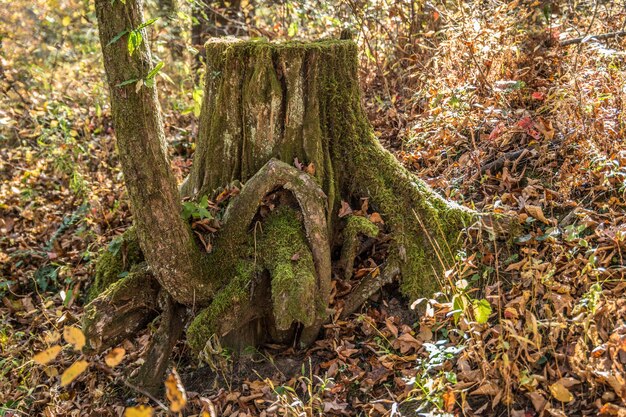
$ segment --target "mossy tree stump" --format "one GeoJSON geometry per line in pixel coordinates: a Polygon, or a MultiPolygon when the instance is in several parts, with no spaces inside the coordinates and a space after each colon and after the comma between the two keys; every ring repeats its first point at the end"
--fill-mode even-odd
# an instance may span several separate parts
{"type": "MultiPolygon", "coordinates": [[[[142,191],[137,183],[151,181],[149,175],[141,176],[140,156],[126,155],[122,160],[136,221],[135,230],[146,262],[135,267],[122,283],[114,283],[87,307],[85,330],[92,347],[101,350],[145,325],[146,317],[162,311],[162,322],[142,374],[143,385],[160,384],[154,369],[162,370],[172,347],[172,324],[188,322],[187,341],[194,351],[202,356],[216,335],[235,347],[267,341],[308,344],[314,341],[323,323],[327,321],[333,267],[339,279],[350,278],[360,236],[376,237],[380,227],[363,217],[339,215],[343,200],[357,208],[363,198],[382,216],[390,247],[380,275],[365,278],[345,304],[347,313],[354,310],[385,282],[400,276],[401,290],[410,297],[426,296],[438,288],[437,278],[452,262],[462,229],[481,218],[478,214],[443,199],[396,161],[378,142],[362,108],[357,73],[357,47],[351,40],[276,43],[222,39],[206,43],[207,66],[204,99],[192,170],[176,197],[197,200],[236,180],[244,184],[239,194],[230,201],[210,254],[189,247],[194,244],[192,233],[176,227],[176,241],[170,240],[168,249],[153,242],[170,233],[171,224],[155,224],[141,205],[142,191]],[[173,253],[161,255],[173,260],[177,251],[200,258],[177,269],[155,256],[155,248],[173,253]],[[136,291],[137,299],[129,301],[128,289],[143,286],[151,290],[136,291]],[[262,205],[267,213],[267,199],[272,200],[270,213],[261,214],[262,205]],[[293,167],[298,160],[307,170],[293,167]]],[[[115,8],[125,8],[141,22],[141,5],[135,1],[115,2],[97,0],[104,56],[114,109],[132,100],[133,94],[149,94],[136,104],[145,112],[159,113],[153,86],[136,93],[134,85],[117,92],[120,81],[148,72],[153,65],[139,54],[135,73],[115,68],[115,56],[126,53],[109,45],[110,38],[125,29],[123,19],[103,32],[102,26],[115,17],[115,8]]],[[[126,127],[119,113],[115,119],[121,154],[130,133],[137,146],[136,126],[126,127]]],[[[150,193],[150,204],[159,205],[159,193],[150,193]]],[[[170,213],[172,224],[180,224],[179,212],[170,213]]],[[[153,163],[168,164],[162,154],[153,163]]],[[[172,175],[160,167],[159,175],[172,175]]],[[[111,263],[111,253],[101,259],[111,263]]],[[[162,219],[166,209],[157,209],[162,219]]]]}

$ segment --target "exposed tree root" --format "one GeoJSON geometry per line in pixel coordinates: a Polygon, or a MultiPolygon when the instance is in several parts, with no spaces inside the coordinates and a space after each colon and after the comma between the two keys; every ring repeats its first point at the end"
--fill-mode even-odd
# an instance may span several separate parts
{"type": "Polygon", "coordinates": [[[83,328],[89,348],[99,352],[120,342],[125,338],[136,333],[147,325],[159,313],[158,298],[160,286],[148,271],[144,263],[134,268],[126,277],[112,284],[94,300],[86,306],[83,321],[83,328]]]}
{"type": "Polygon", "coordinates": [[[161,311],[159,326],[153,335],[145,357],[145,361],[134,380],[137,385],[142,387],[153,395],[157,395],[163,388],[163,380],[173,348],[183,333],[185,323],[187,316],[185,306],[175,302],[171,296],[163,291],[160,297],[161,311]]]}

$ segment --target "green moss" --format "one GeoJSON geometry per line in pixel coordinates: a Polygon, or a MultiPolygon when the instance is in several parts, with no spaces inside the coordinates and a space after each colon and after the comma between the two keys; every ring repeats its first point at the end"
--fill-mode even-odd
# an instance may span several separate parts
{"type": "Polygon", "coordinates": [[[92,300],[105,290],[112,284],[118,281],[130,270],[133,265],[143,262],[144,258],[137,237],[134,227],[131,227],[121,236],[113,240],[101,254],[96,262],[95,279],[89,291],[89,299],[92,300]]]}
{"type": "Polygon", "coordinates": [[[302,224],[297,211],[288,207],[280,207],[271,213],[266,220],[263,227],[263,234],[259,243],[259,254],[264,268],[270,272],[271,279],[273,310],[277,328],[281,330],[287,330],[294,321],[309,326],[313,323],[316,317],[316,301],[317,285],[315,268],[312,256],[302,224]]]}
{"type": "Polygon", "coordinates": [[[351,215],[346,218],[346,225],[344,229],[343,228],[344,239],[348,239],[352,240],[360,234],[370,237],[374,237],[378,235],[379,229],[377,225],[365,217],[359,216],[351,215]]]}
{"type": "MultiPolygon", "coordinates": [[[[189,345],[196,354],[200,353],[211,336],[219,331],[220,320],[224,320],[227,313],[235,311],[239,304],[248,302],[250,288],[250,284],[254,276],[255,267],[254,262],[250,261],[241,260],[237,262],[235,269],[236,273],[225,287],[219,291],[212,301],[210,305],[202,310],[194,319],[187,330],[187,341],[189,345]]],[[[228,319],[237,319],[231,315],[228,319]]]]}

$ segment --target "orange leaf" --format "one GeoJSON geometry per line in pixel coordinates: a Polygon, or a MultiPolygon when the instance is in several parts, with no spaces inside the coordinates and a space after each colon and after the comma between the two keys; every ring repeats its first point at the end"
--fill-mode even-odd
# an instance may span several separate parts
{"type": "Polygon", "coordinates": [[[456,401],[455,395],[454,391],[450,390],[447,390],[447,391],[443,393],[442,397],[444,404],[444,410],[447,412],[452,412],[454,408],[456,401]]]}
{"type": "Polygon", "coordinates": [[[33,356],[33,360],[40,365],[44,365],[50,362],[56,358],[63,348],[59,345],[55,345],[43,351],[38,353],[33,356]]]}
{"type": "Polygon", "coordinates": [[[65,327],[63,332],[63,336],[66,342],[72,345],[74,349],[80,351],[84,347],[85,343],[85,337],[82,331],[76,327],[70,326],[65,327]]]}
{"type": "Polygon", "coordinates": [[[382,218],[379,213],[375,212],[369,216],[369,220],[374,223],[377,223],[384,224],[384,222],[382,218]]]}
{"type": "Polygon", "coordinates": [[[108,366],[112,368],[118,365],[123,359],[125,355],[125,349],[120,347],[112,350],[105,356],[105,362],[108,366]]]}
{"type": "Polygon", "coordinates": [[[530,205],[526,205],[525,207],[525,211],[531,216],[536,219],[541,221],[542,222],[547,224],[551,224],[550,222],[545,216],[540,206],[530,205]]]}
{"type": "Polygon", "coordinates": [[[153,408],[152,407],[145,405],[138,406],[125,408],[124,417],[152,417],[154,412],[153,408]]]}
{"type": "Polygon", "coordinates": [[[559,401],[564,403],[572,401],[574,398],[570,391],[559,381],[549,386],[550,391],[553,397],[559,401]]]}
{"type": "Polygon", "coordinates": [[[166,391],[166,395],[170,403],[170,410],[174,412],[178,412],[182,410],[185,406],[187,401],[186,393],[183,386],[179,376],[174,368],[171,372],[165,382],[166,391]]]}
{"type": "Polygon", "coordinates": [[[66,386],[78,377],[81,373],[85,371],[89,365],[89,362],[82,360],[78,360],[72,364],[69,368],[67,368],[61,376],[61,386],[66,386]]]}

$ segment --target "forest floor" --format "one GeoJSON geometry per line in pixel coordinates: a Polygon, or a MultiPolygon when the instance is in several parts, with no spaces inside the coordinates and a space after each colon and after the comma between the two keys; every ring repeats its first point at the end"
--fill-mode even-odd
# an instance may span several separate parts
{"type": "MultiPolygon", "coordinates": [[[[236,364],[229,352],[217,350],[209,364],[197,364],[182,341],[173,356],[189,401],[184,415],[234,416],[315,415],[473,415],[550,416],[601,415],[626,416],[626,264],[622,253],[626,249],[625,36],[561,45],[563,40],[623,30],[626,12],[618,2],[556,3],[548,13],[542,2],[510,2],[479,2],[461,11],[431,6],[423,10],[420,34],[404,37],[386,29],[405,17],[400,6],[379,5],[353,12],[355,22],[373,22],[357,33],[361,46],[364,104],[379,137],[414,172],[447,197],[472,208],[515,215],[524,232],[509,245],[468,232],[466,249],[441,280],[441,291],[430,300],[407,300],[390,286],[349,319],[328,324],[322,338],[306,351],[267,345],[236,364]]],[[[97,254],[132,223],[116,153],[92,4],[71,0],[15,0],[0,8],[0,341],[0,415],[95,416],[123,415],[125,407],[151,403],[159,416],[168,413],[124,383],[138,367],[149,336],[146,332],[123,343],[122,364],[110,370],[100,357],[89,357],[89,369],[63,387],[58,376],[83,355],[67,347],[45,367],[32,361],[35,354],[57,343],[65,329],[79,323],[97,254]]],[[[170,63],[163,70],[172,80],[158,80],[174,168],[180,180],[188,170],[202,91],[189,65],[170,63]]],[[[374,254],[366,252],[355,264],[355,277],[376,267],[374,254]]],[[[166,56],[167,32],[156,26],[152,48],[166,56]]],[[[293,36],[293,26],[281,22],[263,32],[293,36]]],[[[337,297],[348,291],[337,282],[337,297]]]]}

